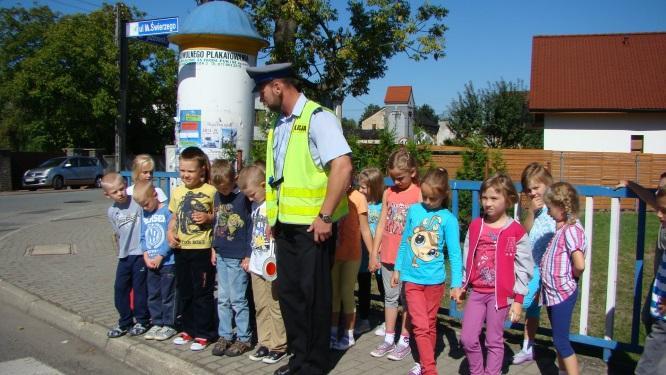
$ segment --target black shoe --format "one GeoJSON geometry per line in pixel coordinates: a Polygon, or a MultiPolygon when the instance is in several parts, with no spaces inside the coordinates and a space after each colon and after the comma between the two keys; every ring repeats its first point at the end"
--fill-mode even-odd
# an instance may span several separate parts
{"type": "Polygon", "coordinates": [[[276,370],[275,371],[273,374],[274,375],[288,375],[292,373],[290,369],[288,364],[282,366],[276,370]]]}
{"type": "Polygon", "coordinates": [[[286,357],[286,353],[284,352],[270,351],[262,360],[263,363],[270,364],[274,364],[286,357]]]}
{"type": "Polygon", "coordinates": [[[249,355],[249,359],[253,361],[260,361],[264,359],[270,354],[270,352],[267,347],[263,346],[260,346],[255,352],[255,353],[249,355]]]}

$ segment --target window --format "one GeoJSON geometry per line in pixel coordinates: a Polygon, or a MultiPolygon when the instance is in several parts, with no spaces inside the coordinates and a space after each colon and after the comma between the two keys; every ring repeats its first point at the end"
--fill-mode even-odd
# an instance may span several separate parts
{"type": "Polygon", "coordinates": [[[631,152],[638,152],[642,153],[644,148],[644,136],[642,135],[631,135],[631,152]]]}

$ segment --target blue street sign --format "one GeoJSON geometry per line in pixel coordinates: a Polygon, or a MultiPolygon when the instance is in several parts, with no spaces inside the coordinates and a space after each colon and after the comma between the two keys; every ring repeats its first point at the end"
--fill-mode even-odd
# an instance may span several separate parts
{"type": "Polygon", "coordinates": [[[127,37],[140,37],[154,35],[165,35],[178,32],[179,28],[179,21],[178,17],[172,17],[168,18],[154,19],[134,22],[128,22],[126,26],[126,33],[127,37]]]}
{"type": "Polygon", "coordinates": [[[151,35],[143,37],[138,37],[136,38],[142,41],[160,46],[167,47],[169,46],[169,41],[166,35],[151,35]]]}

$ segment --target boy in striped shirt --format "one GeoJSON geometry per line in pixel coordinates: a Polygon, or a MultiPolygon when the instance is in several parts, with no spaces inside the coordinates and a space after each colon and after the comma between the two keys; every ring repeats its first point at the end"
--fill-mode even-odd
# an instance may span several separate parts
{"type": "MultiPolygon", "coordinates": [[[[655,278],[651,293],[650,310],[652,321],[652,329],[645,341],[644,350],[635,372],[638,375],[653,374],[657,374],[666,368],[666,253],[664,250],[666,247],[666,240],[663,236],[659,236],[657,246],[657,254],[661,253],[661,258],[655,278]]],[[[657,191],[656,198],[656,206],[657,216],[661,224],[660,233],[666,230],[666,188],[662,187],[657,191]]]]}

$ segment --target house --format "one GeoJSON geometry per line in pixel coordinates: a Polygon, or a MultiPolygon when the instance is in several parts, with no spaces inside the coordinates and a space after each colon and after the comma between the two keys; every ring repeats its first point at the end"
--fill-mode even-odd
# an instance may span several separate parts
{"type": "Polygon", "coordinates": [[[666,153],[666,75],[666,32],[592,35],[534,36],[533,41],[529,109],[535,116],[535,124],[544,128],[544,150],[573,151],[666,153]]]}
{"type": "Polygon", "coordinates": [[[412,86],[388,86],[384,101],[385,106],[382,109],[366,119],[361,124],[361,130],[375,130],[384,129],[386,126],[395,133],[396,143],[402,143],[413,137],[414,132],[415,107],[412,86]]]}

